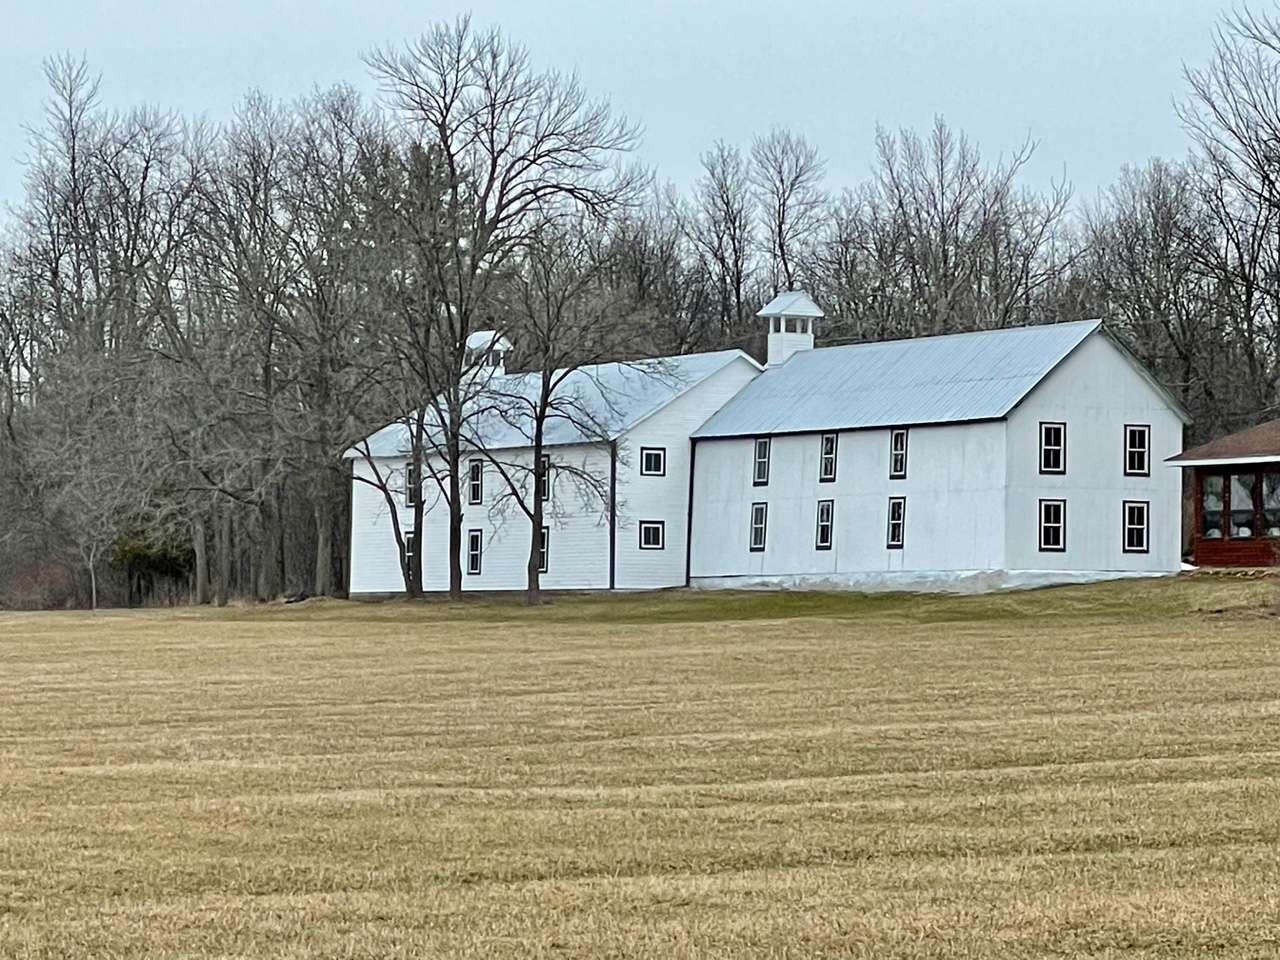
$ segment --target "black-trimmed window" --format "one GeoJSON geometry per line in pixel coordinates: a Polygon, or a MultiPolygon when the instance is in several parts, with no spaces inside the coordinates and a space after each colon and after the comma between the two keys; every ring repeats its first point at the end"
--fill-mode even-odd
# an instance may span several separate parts
{"type": "Polygon", "coordinates": [[[768,505],[764,502],[756,502],[751,505],[749,543],[749,552],[761,552],[765,550],[767,534],[767,519],[768,505]]]}
{"type": "Polygon", "coordinates": [[[835,482],[837,475],[838,435],[834,433],[821,434],[820,449],[820,459],[819,482],[835,482]]]}
{"type": "Polygon", "coordinates": [[[767,437],[755,439],[753,447],[753,470],[752,477],[754,486],[763,486],[769,483],[771,439],[767,437]]]}
{"type": "Polygon", "coordinates": [[[1044,474],[1066,474],[1066,440],[1065,436],[1066,426],[1065,422],[1041,422],[1039,426],[1040,432],[1039,461],[1039,473],[1044,474]]]}
{"type": "Polygon", "coordinates": [[[550,455],[543,453],[540,458],[539,467],[535,481],[540,500],[547,503],[551,498],[551,474],[550,455]]]}
{"type": "Polygon", "coordinates": [[[1123,501],[1123,552],[1128,553],[1149,553],[1149,501],[1123,501]]]}
{"type": "Polygon", "coordinates": [[[412,459],[406,463],[404,475],[405,479],[404,502],[407,507],[412,507],[416,505],[421,495],[421,484],[420,469],[415,469],[412,459]]]}
{"type": "Polygon", "coordinates": [[[468,479],[467,488],[468,504],[473,505],[480,505],[483,501],[483,462],[480,458],[470,459],[468,466],[468,479]]]}
{"type": "Polygon", "coordinates": [[[642,476],[655,476],[660,477],[666,475],[666,449],[661,447],[641,447],[640,454],[640,472],[642,476]]]}
{"type": "Polygon", "coordinates": [[[888,503],[886,545],[887,549],[903,549],[905,541],[905,519],[906,497],[890,497],[888,503]]]}
{"type": "Polygon", "coordinates": [[[1125,426],[1125,463],[1124,476],[1150,476],[1150,425],[1131,424],[1125,426]]]}
{"type": "Polygon", "coordinates": [[[403,531],[403,561],[406,569],[412,571],[414,557],[418,549],[418,539],[416,531],[412,529],[407,529],[403,531]]]}
{"type": "Polygon", "coordinates": [[[540,531],[538,569],[540,573],[547,573],[549,569],[549,527],[543,526],[540,531]]]}
{"type": "Polygon", "coordinates": [[[897,428],[890,431],[890,462],[889,479],[906,479],[907,472],[908,432],[906,428],[897,428]]]}
{"type": "Polygon", "coordinates": [[[479,529],[470,529],[468,535],[467,574],[474,576],[480,576],[482,568],[483,531],[479,529]]]}
{"type": "Polygon", "coordinates": [[[817,504],[815,542],[815,549],[820,551],[831,550],[833,542],[834,512],[834,499],[819,500],[817,504]]]}
{"type": "Polygon", "coordinates": [[[1039,551],[1044,552],[1064,552],[1066,548],[1066,524],[1065,520],[1066,500],[1041,499],[1039,503],[1039,551]]]}
{"type": "Polygon", "coordinates": [[[665,550],[665,521],[649,521],[639,521],[639,549],[644,550],[665,550]]]}

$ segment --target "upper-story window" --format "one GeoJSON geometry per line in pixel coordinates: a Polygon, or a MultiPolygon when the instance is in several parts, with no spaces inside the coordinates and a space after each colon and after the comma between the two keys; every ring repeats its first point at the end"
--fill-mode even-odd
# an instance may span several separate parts
{"type": "Polygon", "coordinates": [[[754,442],[753,471],[753,485],[758,486],[768,485],[769,480],[771,441],[769,437],[757,438],[754,442]]]}
{"type": "Polygon", "coordinates": [[[483,503],[483,461],[479,459],[473,459],[469,461],[467,490],[468,504],[477,505],[483,503]]]}
{"type": "Polygon", "coordinates": [[[1150,476],[1150,425],[1126,425],[1124,429],[1125,435],[1125,464],[1124,475],[1129,476],[1150,476]]]}
{"type": "Polygon", "coordinates": [[[907,474],[908,431],[904,427],[890,431],[890,479],[905,479],[907,474]]]}
{"type": "Polygon", "coordinates": [[[821,435],[819,482],[835,482],[837,474],[837,462],[838,436],[835,432],[821,435]]]}
{"type": "Polygon", "coordinates": [[[1065,448],[1065,422],[1040,422],[1040,474],[1066,474],[1065,448]]]}
{"type": "Polygon", "coordinates": [[[545,453],[541,455],[535,483],[537,487],[539,499],[544,502],[549,501],[551,488],[550,455],[545,453]]]}
{"type": "Polygon", "coordinates": [[[404,501],[406,506],[413,507],[418,503],[421,495],[421,483],[420,470],[415,469],[412,458],[405,466],[405,478],[404,501]]]}
{"type": "Polygon", "coordinates": [[[642,447],[640,453],[640,472],[642,476],[666,476],[666,448],[654,447],[642,447]]]}

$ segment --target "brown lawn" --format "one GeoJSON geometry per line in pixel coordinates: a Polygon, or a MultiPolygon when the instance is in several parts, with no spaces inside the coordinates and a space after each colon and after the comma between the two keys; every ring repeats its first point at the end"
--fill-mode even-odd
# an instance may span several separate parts
{"type": "Polygon", "coordinates": [[[203,957],[1275,957],[1280,949],[1280,579],[1197,577],[970,598],[698,595],[560,599],[537,611],[497,602],[364,605],[336,602],[215,611],[0,615],[0,958],[203,957]]]}

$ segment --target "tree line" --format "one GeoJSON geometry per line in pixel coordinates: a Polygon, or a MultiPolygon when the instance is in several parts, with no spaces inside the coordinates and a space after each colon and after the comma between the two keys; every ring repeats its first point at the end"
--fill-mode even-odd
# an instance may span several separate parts
{"type": "MultiPolygon", "coordinates": [[[[1033,142],[993,161],[940,118],[927,131],[880,130],[868,179],[843,190],[830,183],[821,151],[792,129],[768,129],[745,144],[708,144],[696,182],[681,190],[634,161],[639,129],[570,75],[536,69],[522,46],[460,18],[365,59],[380,91],[371,99],[340,85],[285,102],[250,93],[229,122],[215,127],[151,107],[108,111],[88,65],[66,57],[48,61],[46,113],[32,129],[23,194],[9,209],[0,241],[0,605],[211,602],[342,591],[350,479],[343,453],[389,422],[402,425],[413,471],[427,471],[450,509],[451,589],[460,590],[461,488],[468,424],[481,414],[484,352],[466,348],[474,333],[499,330],[514,346],[510,367],[531,373],[538,389],[507,400],[522,409],[522,430],[539,451],[546,422],[582,416],[557,391],[566,374],[592,363],[738,347],[760,354],[764,338],[753,314],[779,290],[805,288],[826,310],[823,345],[1099,317],[1195,416],[1189,442],[1273,416],[1280,405],[1280,19],[1245,9],[1222,20],[1209,63],[1188,69],[1175,109],[1192,145],[1186,157],[1145,160],[1092,199],[1076,199],[1066,182],[1035,190],[1023,181],[1033,142]]],[[[532,531],[543,524],[538,456],[509,484],[532,531]]],[[[408,590],[421,588],[420,560],[406,552],[408,590]]],[[[530,590],[537,589],[536,544],[530,553],[530,590]]]]}

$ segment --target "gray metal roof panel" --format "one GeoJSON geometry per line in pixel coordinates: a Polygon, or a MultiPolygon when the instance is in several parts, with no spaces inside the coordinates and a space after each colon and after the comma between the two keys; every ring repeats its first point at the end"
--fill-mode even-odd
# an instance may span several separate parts
{"type": "Polygon", "coordinates": [[[1003,418],[1055,367],[1101,325],[1099,319],[1056,324],[823,348],[796,353],[780,366],[765,370],[693,434],[698,438],[809,432],[968,421],[1003,418]]]}

